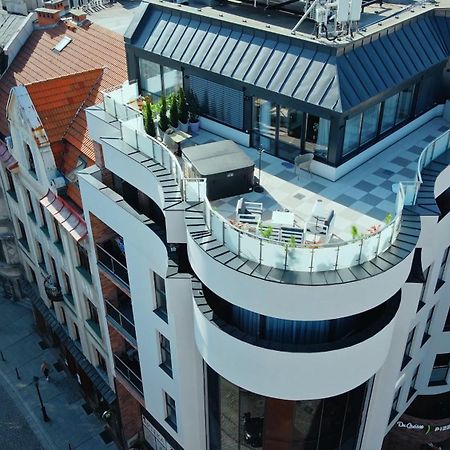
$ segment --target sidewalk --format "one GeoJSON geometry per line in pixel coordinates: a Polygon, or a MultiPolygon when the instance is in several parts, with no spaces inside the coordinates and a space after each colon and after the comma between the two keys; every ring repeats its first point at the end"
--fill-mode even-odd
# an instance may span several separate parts
{"type": "Polygon", "coordinates": [[[104,425],[91,411],[89,416],[83,407],[85,403],[76,381],[65,372],[61,364],[57,364],[57,352],[53,349],[46,348],[41,338],[35,330],[31,307],[14,303],[2,297],[0,292],[0,350],[3,354],[5,361],[0,357],[0,405],[11,404],[11,408],[15,408],[17,420],[11,418],[14,414],[6,414],[7,419],[0,416],[0,421],[8,420],[7,427],[0,423],[0,441],[2,450],[6,450],[19,448],[53,450],[101,450],[106,449],[113,450],[117,448],[113,442],[106,444],[100,435],[104,430],[104,425]],[[12,429],[17,428],[17,435],[27,434],[27,430],[21,427],[21,421],[25,420],[35,437],[31,436],[27,447],[15,442],[9,442],[12,429]],[[40,391],[50,422],[43,422],[39,401],[32,376],[38,376],[40,391]],[[40,366],[44,360],[51,366],[50,380],[48,383],[40,372],[40,366]],[[7,447],[1,440],[8,438],[7,447]],[[16,368],[21,378],[17,379],[16,368]]]}

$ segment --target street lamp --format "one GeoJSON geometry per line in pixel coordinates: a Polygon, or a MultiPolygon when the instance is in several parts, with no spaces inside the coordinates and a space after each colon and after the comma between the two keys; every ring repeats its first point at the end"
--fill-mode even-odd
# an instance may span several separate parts
{"type": "Polygon", "coordinates": [[[264,190],[264,189],[261,185],[261,162],[262,154],[264,151],[263,147],[261,146],[257,148],[258,154],[259,152],[258,165],[258,181],[257,185],[254,186],[253,190],[258,193],[262,193],[264,190]]]}
{"type": "Polygon", "coordinates": [[[50,421],[50,419],[46,412],[45,406],[44,406],[42,398],[40,393],[39,384],[39,377],[35,376],[34,375],[33,379],[37,392],[39,399],[41,407],[42,414],[44,422],[46,422],[50,421]]]}

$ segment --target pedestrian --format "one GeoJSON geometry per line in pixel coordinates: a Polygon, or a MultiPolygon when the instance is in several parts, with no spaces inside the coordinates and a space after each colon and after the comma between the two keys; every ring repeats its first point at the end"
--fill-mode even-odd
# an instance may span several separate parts
{"type": "Polygon", "coordinates": [[[47,361],[43,361],[41,367],[41,371],[46,379],[46,381],[49,381],[49,377],[50,369],[49,365],[45,362],[47,361]]]}

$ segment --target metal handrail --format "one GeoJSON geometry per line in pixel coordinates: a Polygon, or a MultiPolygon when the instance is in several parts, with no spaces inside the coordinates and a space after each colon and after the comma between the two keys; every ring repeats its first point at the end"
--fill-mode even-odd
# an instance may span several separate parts
{"type": "Polygon", "coordinates": [[[111,267],[109,267],[105,261],[103,261],[101,257],[98,257],[98,261],[104,266],[110,270],[111,270],[113,274],[120,278],[121,281],[128,285],[129,284],[128,275],[128,271],[127,266],[119,261],[100,245],[100,243],[96,244],[97,249],[102,255],[106,255],[111,261],[111,267]],[[124,272],[125,278],[119,274],[115,267],[115,266],[119,266],[120,269],[124,272]]]}
{"type": "Polygon", "coordinates": [[[138,375],[130,368],[128,366],[118,355],[114,353],[113,356],[115,361],[118,361],[125,369],[125,371],[121,369],[121,367],[116,364],[115,365],[115,369],[119,371],[141,394],[143,394],[143,390],[142,381],[141,375],[138,375]],[[138,383],[138,385],[134,382],[132,377],[130,377],[130,373],[131,374],[137,379],[138,383]]]}
{"type": "MultiPolygon", "coordinates": [[[[135,328],[135,326],[134,321],[132,321],[125,316],[119,309],[112,304],[109,300],[105,298],[104,300],[108,307],[112,308],[120,317],[120,320],[124,319],[130,325],[134,328],[135,328]]],[[[120,321],[119,323],[122,327],[122,323],[120,321]]],[[[107,313],[109,313],[108,310],[107,313]]]]}

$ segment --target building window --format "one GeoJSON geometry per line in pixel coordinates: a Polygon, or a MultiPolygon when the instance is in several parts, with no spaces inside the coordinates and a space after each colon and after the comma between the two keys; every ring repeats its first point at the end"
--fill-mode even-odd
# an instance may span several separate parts
{"type": "Polygon", "coordinates": [[[161,334],[159,335],[160,339],[160,343],[161,361],[160,367],[171,377],[172,377],[172,364],[171,359],[170,342],[166,337],[161,334]]]}
{"type": "Polygon", "coordinates": [[[425,328],[422,340],[421,346],[422,346],[427,342],[430,337],[430,333],[429,333],[433,316],[434,311],[435,307],[434,307],[430,310],[425,326],[425,328]]]}
{"type": "Polygon", "coordinates": [[[26,191],[26,195],[28,204],[28,214],[32,221],[35,222],[36,222],[36,217],[34,211],[32,198],[30,193],[27,189],[26,191]]]}
{"type": "Polygon", "coordinates": [[[429,382],[429,386],[434,386],[445,385],[449,369],[450,357],[450,352],[445,354],[440,354],[436,355],[432,371],[429,382]]]}
{"type": "Polygon", "coordinates": [[[166,294],[165,287],[165,280],[155,273],[154,274],[154,281],[155,291],[156,307],[155,311],[163,320],[168,321],[167,308],[166,294]]]}
{"type": "Polygon", "coordinates": [[[37,252],[36,250],[38,262],[41,269],[47,272],[42,246],[39,242],[36,242],[36,244],[37,252]]]}
{"type": "Polygon", "coordinates": [[[5,251],[4,249],[3,242],[0,242],[0,261],[3,262],[7,262],[6,259],[5,251]]]}
{"type": "Polygon", "coordinates": [[[306,114],[296,109],[280,105],[264,99],[255,97],[253,103],[253,145],[256,147],[263,147],[266,152],[275,155],[292,162],[299,154],[302,148],[302,144],[303,126],[305,126],[304,135],[304,151],[314,153],[315,156],[326,160],[328,155],[328,149],[330,126],[330,120],[310,114],[306,114]]]}
{"type": "Polygon", "coordinates": [[[61,317],[61,322],[63,325],[67,325],[67,321],[65,313],[64,308],[61,307],[60,309],[61,317]]]}
{"type": "Polygon", "coordinates": [[[139,58],[139,70],[140,86],[144,93],[153,95],[156,97],[156,101],[162,94],[163,90],[161,72],[161,67],[159,64],[143,59],[139,58]]]}
{"type": "Polygon", "coordinates": [[[75,336],[75,341],[78,343],[80,343],[80,336],[78,327],[76,323],[73,323],[74,332],[75,336]]]}
{"type": "Polygon", "coordinates": [[[176,409],[175,400],[172,398],[166,393],[165,392],[166,413],[166,421],[175,431],[177,430],[176,409]]]}
{"type": "Polygon", "coordinates": [[[415,370],[411,380],[410,387],[408,394],[408,400],[410,400],[412,396],[416,393],[417,390],[415,389],[416,385],[417,378],[420,366],[421,365],[418,365],[415,370]]]}
{"type": "Polygon", "coordinates": [[[59,226],[59,223],[55,220],[57,219],[53,219],[55,234],[55,243],[60,242],[61,242],[61,234],[59,226]]]}
{"type": "Polygon", "coordinates": [[[406,344],[402,363],[401,370],[405,369],[404,368],[409,362],[412,359],[410,355],[414,337],[415,329],[412,329],[408,335],[408,338],[406,344]]]}
{"type": "Polygon", "coordinates": [[[35,176],[36,176],[36,170],[33,156],[31,150],[31,149],[28,144],[25,144],[25,153],[28,164],[28,168],[31,173],[35,176]]]}
{"type": "Polygon", "coordinates": [[[19,219],[17,219],[20,233],[20,236],[19,241],[26,250],[29,251],[29,246],[25,229],[23,222],[19,219]]]}
{"type": "Polygon", "coordinates": [[[80,267],[89,274],[90,274],[90,266],[88,254],[86,249],[78,243],[77,242],[77,247],[79,258],[79,267],[80,267]]]}
{"type": "Polygon", "coordinates": [[[89,319],[87,319],[87,322],[91,328],[97,335],[100,339],[101,337],[100,323],[98,314],[97,309],[89,299],[87,299],[87,303],[89,312],[89,319]]]}
{"type": "Polygon", "coordinates": [[[101,355],[97,349],[95,349],[97,361],[98,361],[98,366],[102,371],[106,373],[107,371],[107,367],[106,362],[102,355],[101,355]]]}
{"type": "Polygon", "coordinates": [[[399,96],[399,94],[395,94],[395,95],[387,99],[383,103],[383,110],[381,126],[381,132],[384,132],[390,129],[395,125],[396,119],[396,114],[399,96]]]}
{"type": "Polygon", "coordinates": [[[398,409],[398,405],[400,394],[401,388],[398,388],[394,396],[393,400],[392,405],[389,422],[390,423],[393,421],[398,414],[399,413],[398,409]]]}
{"type": "Polygon", "coordinates": [[[6,175],[9,187],[8,193],[12,194],[16,201],[17,201],[17,199],[15,185],[12,173],[8,170],[6,170],[6,175]]]}
{"type": "Polygon", "coordinates": [[[428,278],[430,270],[430,267],[428,267],[423,273],[424,280],[422,284],[422,287],[419,299],[417,310],[417,313],[425,304],[424,297],[427,285],[428,278]]]}
{"type": "Polygon", "coordinates": [[[436,285],[435,290],[435,292],[442,287],[445,282],[444,280],[444,276],[448,259],[450,247],[447,247],[445,251],[442,259],[440,268],[436,285]]]}
{"type": "Polygon", "coordinates": [[[362,116],[362,113],[361,113],[346,120],[344,139],[343,150],[342,154],[344,156],[355,150],[359,147],[362,116]]]}
{"type": "Polygon", "coordinates": [[[360,141],[360,146],[372,140],[377,136],[379,116],[380,114],[380,104],[377,104],[364,111],[362,121],[360,141]]]}
{"type": "Polygon", "coordinates": [[[450,307],[448,310],[446,319],[444,325],[443,331],[450,331],[450,307]]]}
{"type": "Polygon", "coordinates": [[[59,286],[59,281],[57,269],[56,263],[53,257],[50,257],[50,260],[52,273],[53,283],[54,281],[55,285],[59,286]]]}
{"type": "Polygon", "coordinates": [[[396,125],[406,120],[410,117],[411,113],[413,98],[414,90],[414,86],[410,86],[402,91],[399,96],[396,118],[396,125]]]}

